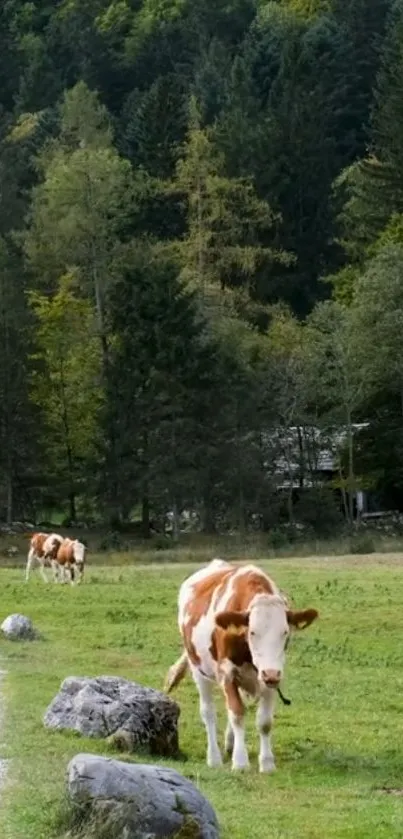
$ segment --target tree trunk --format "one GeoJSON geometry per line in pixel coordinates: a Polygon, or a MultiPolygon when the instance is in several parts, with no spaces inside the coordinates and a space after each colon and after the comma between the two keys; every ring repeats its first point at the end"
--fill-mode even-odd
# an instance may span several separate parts
{"type": "Polygon", "coordinates": [[[143,538],[147,539],[150,538],[150,505],[149,498],[146,486],[142,498],[142,515],[141,522],[142,532],[143,538]]]}
{"type": "Polygon", "coordinates": [[[238,421],[236,430],[237,438],[237,462],[238,484],[238,526],[240,534],[244,535],[246,527],[246,523],[244,495],[244,489],[242,465],[240,434],[240,426],[238,421]]]}
{"type": "Polygon", "coordinates": [[[341,492],[344,512],[346,519],[348,523],[349,518],[346,494],[340,461],[339,462],[339,466],[338,466],[340,485],[341,492]]]}
{"type": "Polygon", "coordinates": [[[208,480],[207,485],[204,492],[203,499],[203,522],[202,529],[204,533],[209,534],[214,534],[216,531],[215,519],[212,507],[211,501],[211,497],[210,480],[208,480]]]}
{"type": "Polygon", "coordinates": [[[172,535],[173,541],[178,542],[179,540],[180,529],[179,524],[179,518],[178,505],[175,499],[172,506],[173,517],[172,524],[172,535]]]}
{"type": "Polygon", "coordinates": [[[355,488],[354,463],[353,440],[353,433],[351,412],[348,409],[347,413],[348,433],[348,497],[349,517],[350,525],[352,525],[354,520],[354,494],[355,488]]]}
{"type": "Polygon", "coordinates": [[[300,425],[298,425],[297,428],[298,443],[299,457],[299,484],[300,488],[304,488],[305,469],[304,454],[303,443],[303,439],[300,425]]]}
{"type": "Polygon", "coordinates": [[[13,520],[13,483],[12,476],[11,463],[9,463],[9,468],[7,476],[7,500],[6,517],[6,521],[7,525],[11,525],[13,520]]]}
{"type": "Polygon", "coordinates": [[[76,519],[76,503],[75,492],[72,490],[69,495],[69,509],[70,521],[75,523],[76,519]]]}
{"type": "Polygon", "coordinates": [[[60,383],[61,391],[62,413],[63,422],[65,434],[65,442],[67,466],[69,481],[69,495],[68,493],[69,503],[70,521],[75,522],[76,516],[74,481],[74,473],[73,452],[71,444],[69,420],[67,406],[64,372],[64,361],[62,357],[60,360],[60,383]]]}

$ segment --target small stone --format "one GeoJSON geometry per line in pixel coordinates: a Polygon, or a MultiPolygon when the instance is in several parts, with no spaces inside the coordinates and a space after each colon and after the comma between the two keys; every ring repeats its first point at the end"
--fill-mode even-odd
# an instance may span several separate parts
{"type": "Polygon", "coordinates": [[[38,634],[34,628],[30,619],[23,615],[19,614],[12,614],[5,619],[1,625],[1,629],[8,640],[32,640],[38,636],[38,634]]]}
{"type": "Polygon", "coordinates": [[[81,811],[82,818],[91,821],[92,835],[97,835],[98,829],[111,839],[167,839],[180,836],[189,839],[219,839],[219,828],[216,814],[208,801],[190,781],[171,768],[141,764],[130,764],[92,754],[77,754],[69,763],[67,773],[68,794],[74,807],[81,811]]]}

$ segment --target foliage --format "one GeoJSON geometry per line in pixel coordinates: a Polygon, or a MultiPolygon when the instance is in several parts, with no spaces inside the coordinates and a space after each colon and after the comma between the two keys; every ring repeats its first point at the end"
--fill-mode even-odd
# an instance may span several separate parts
{"type": "Polygon", "coordinates": [[[179,192],[185,202],[186,234],[178,246],[183,278],[203,291],[210,283],[219,282],[223,288],[229,285],[246,285],[250,289],[255,274],[262,265],[284,260],[284,256],[265,244],[265,236],[277,219],[266,202],[258,198],[250,179],[226,178],[224,174],[224,160],[215,149],[207,130],[201,128],[196,100],[192,99],[190,105],[190,122],[187,140],[182,158],[178,162],[173,189],[179,192]]]}
{"type": "Polygon", "coordinates": [[[43,510],[62,519],[82,513],[121,526],[142,515],[143,527],[173,515],[175,538],[185,509],[206,529],[244,530],[294,527],[297,490],[319,487],[317,428],[332,446],[332,433],[360,422],[369,423],[370,431],[344,448],[333,446],[340,474],[332,473],[334,492],[343,491],[350,520],[357,485],[403,508],[403,448],[401,444],[400,277],[403,205],[402,106],[403,6],[401,0],[258,0],[63,0],[57,3],[7,0],[1,11],[0,67],[0,517],[40,518],[43,510]],[[61,403],[68,406],[67,426],[61,419],[61,403]]]}
{"type": "Polygon", "coordinates": [[[34,358],[35,364],[32,377],[32,401],[45,413],[46,421],[47,450],[46,454],[52,474],[57,475],[57,484],[54,489],[57,499],[63,498],[63,489],[66,484],[70,505],[69,514],[72,521],[76,519],[76,496],[79,489],[81,493],[88,491],[83,485],[82,472],[94,462],[99,428],[99,416],[102,399],[101,380],[101,357],[96,335],[94,317],[90,304],[86,299],[75,297],[73,290],[74,278],[68,275],[61,278],[58,292],[51,298],[34,291],[30,295],[30,302],[37,321],[37,351],[34,358]]]}

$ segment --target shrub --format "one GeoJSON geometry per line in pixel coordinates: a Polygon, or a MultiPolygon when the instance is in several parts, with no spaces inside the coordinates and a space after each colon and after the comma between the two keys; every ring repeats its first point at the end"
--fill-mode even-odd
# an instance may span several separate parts
{"type": "Polygon", "coordinates": [[[350,536],[350,552],[353,554],[367,554],[372,553],[376,551],[374,540],[370,533],[366,532],[358,531],[350,536]]]}
{"type": "Polygon", "coordinates": [[[332,490],[326,487],[313,487],[302,492],[300,498],[295,507],[295,513],[299,521],[309,527],[316,536],[325,537],[331,536],[342,529],[344,521],[342,513],[332,490]]]}

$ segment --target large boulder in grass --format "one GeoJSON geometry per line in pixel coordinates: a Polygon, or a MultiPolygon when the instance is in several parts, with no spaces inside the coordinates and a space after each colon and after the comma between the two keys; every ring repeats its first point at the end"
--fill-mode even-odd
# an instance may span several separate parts
{"type": "Polygon", "coordinates": [[[1,624],[1,629],[5,637],[10,640],[33,640],[38,637],[39,637],[30,619],[23,615],[16,613],[8,616],[1,624]]]}
{"type": "Polygon", "coordinates": [[[219,839],[219,829],[215,812],[209,803],[190,781],[171,768],[140,764],[128,764],[115,760],[89,754],[78,754],[70,762],[68,768],[68,794],[74,810],[82,811],[80,821],[88,822],[91,835],[116,839],[168,839],[181,836],[185,839],[219,839]]]}
{"type": "Polygon", "coordinates": [[[88,737],[109,738],[116,748],[133,752],[145,750],[152,754],[164,756],[174,756],[178,754],[178,720],[180,711],[179,706],[163,693],[116,676],[102,676],[97,678],[77,677],[69,677],[64,680],[58,693],[49,706],[44,716],[44,723],[47,728],[60,730],[71,729],[88,737]]]}

